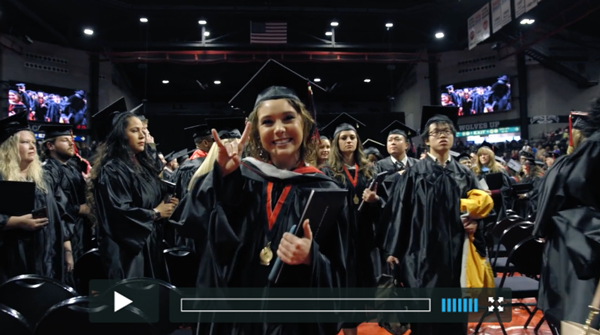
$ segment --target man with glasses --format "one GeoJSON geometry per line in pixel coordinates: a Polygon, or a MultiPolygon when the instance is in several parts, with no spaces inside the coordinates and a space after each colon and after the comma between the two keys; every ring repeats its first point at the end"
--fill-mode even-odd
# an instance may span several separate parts
{"type": "MultiPolygon", "coordinates": [[[[461,199],[468,198],[467,192],[478,188],[478,182],[474,174],[466,167],[453,160],[450,154],[456,132],[454,124],[446,115],[435,115],[426,122],[422,137],[428,148],[427,157],[413,165],[394,185],[384,211],[384,217],[390,218],[388,222],[381,222],[388,227],[383,246],[390,267],[397,267],[396,278],[404,288],[458,288],[467,286],[461,279],[464,242],[467,234],[475,234],[473,243],[481,256],[486,256],[482,230],[478,228],[478,222],[469,218],[461,218],[461,199]]],[[[442,324],[411,324],[411,335],[431,334],[467,334],[466,317],[464,323],[442,324]]],[[[483,203],[489,204],[492,200],[485,198],[483,203]]],[[[490,197],[482,193],[482,197],[490,197]]]]}

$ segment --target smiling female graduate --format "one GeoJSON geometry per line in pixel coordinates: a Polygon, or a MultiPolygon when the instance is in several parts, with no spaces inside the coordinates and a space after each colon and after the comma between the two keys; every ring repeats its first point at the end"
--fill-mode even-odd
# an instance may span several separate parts
{"type": "MultiPolygon", "coordinates": [[[[219,149],[214,169],[197,181],[171,217],[171,222],[196,234],[196,240],[204,238],[206,242],[204,249],[198,251],[202,256],[197,282],[198,287],[256,288],[277,287],[302,288],[322,288],[333,292],[345,286],[348,224],[344,208],[333,225],[327,243],[317,244],[312,238],[313,234],[306,219],[302,224],[303,238],[287,233],[293,225],[298,225],[308,197],[307,191],[316,188],[339,189],[333,181],[307,162],[316,152],[317,142],[314,136],[315,121],[295,92],[306,92],[309,81],[273,60],[269,60],[232,100],[229,104],[252,109],[240,140],[224,145],[214,128],[212,132],[219,149]],[[287,267],[275,285],[269,283],[268,277],[277,255],[287,267]],[[242,159],[242,152],[248,152],[250,156],[242,159]]],[[[198,324],[200,334],[338,334],[338,324],[278,323],[231,323],[198,324]]]]}

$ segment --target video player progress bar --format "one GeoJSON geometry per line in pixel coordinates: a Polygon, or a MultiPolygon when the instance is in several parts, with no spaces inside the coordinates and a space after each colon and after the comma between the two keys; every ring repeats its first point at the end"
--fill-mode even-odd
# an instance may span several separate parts
{"type": "Polygon", "coordinates": [[[194,310],[184,309],[183,306],[184,301],[261,301],[427,301],[428,309],[399,310],[378,310],[378,312],[389,313],[394,313],[399,312],[406,313],[431,312],[431,298],[180,298],[180,311],[184,313],[269,313],[323,313],[346,312],[352,312],[356,310],[329,309],[323,310],[259,310],[261,309],[253,310],[194,310]]]}

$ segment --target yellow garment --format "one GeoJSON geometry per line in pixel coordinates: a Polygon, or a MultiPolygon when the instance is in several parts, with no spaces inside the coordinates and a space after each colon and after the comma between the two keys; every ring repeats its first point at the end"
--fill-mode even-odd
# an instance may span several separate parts
{"type": "Polygon", "coordinates": [[[462,251],[466,253],[466,288],[494,288],[494,275],[490,264],[486,257],[481,257],[477,251],[473,243],[474,238],[473,234],[465,240],[465,250],[462,251]]]}
{"type": "Polygon", "coordinates": [[[485,218],[491,212],[494,207],[494,204],[492,199],[486,192],[481,190],[473,189],[467,193],[467,199],[460,199],[460,211],[463,213],[468,213],[470,218],[474,219],[478,219],[485,218]]]}

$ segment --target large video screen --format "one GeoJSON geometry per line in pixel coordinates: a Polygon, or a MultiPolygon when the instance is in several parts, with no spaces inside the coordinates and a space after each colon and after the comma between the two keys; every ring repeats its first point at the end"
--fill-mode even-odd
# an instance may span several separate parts
{"type": "Polygon", "coordinates": [[[10,81],[8,93],[8,108],[7,113],[2,117],[11,116],[22,111],[27,111],[29,120],[32,121],[58,123],[73,124],[76,129],[87,129],[87,102],[85,90],[68,89],[28,83],[25,81],[10,81]]]}
{"type": "Polygon", "coordinates": [[[504,75],[497,78],[491,78],[468,82],[446,84],[441,87],[441,106],[459,107],[458,116],[463,116],[503,112],[511,110],[511,88],[509,76],[504,75]]]}

